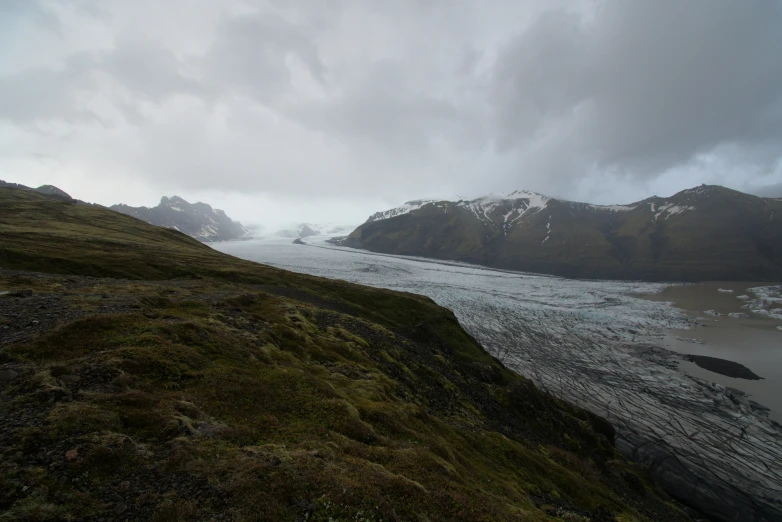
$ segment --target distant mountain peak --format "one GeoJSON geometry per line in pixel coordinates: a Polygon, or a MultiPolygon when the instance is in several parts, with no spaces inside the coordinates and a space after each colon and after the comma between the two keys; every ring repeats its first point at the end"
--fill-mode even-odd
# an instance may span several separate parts
{"type": "Polygon", "coordinates": [[[691,198],[701,199],[702,198],[707,198],[715,194],[724,193],[725,189],[724,187],[713,185],[706,185],[704,184],[699,186],[683,190],[678,192],[669,198],[659,198],[662,199],[691,198]]]}
{"type": "Polygon", "coordinates": [[[309,237],[314,235],[318,235],[318,232],[314,230],[307,224],[303,224],[300,230],[299,237],[309,237]]]}
{"type": "Polygon", "coordinates": [[[506,199],[518,199],[522,198],[541,199],[551,199],[544,195],[539,193],[527,190],[516,190],[507,194],[506,199]]]}
{"type": "Polygon", "coordinates": [[[69,194],[55,186],[51,185],[42,185],[35,189],[38,192],[46,195],[58,197],[69,200],[73,199],[69,194]]]}
{"type": "Polygon", "coordinates": [[[125,205],[113,205],[111,209],[137,218],[152,224],[175,229],[201,241],[207,242],[234,239],[248,235],[249,230],[240,223],[232,220],[221,210],[213,209],[210,205],[201,202],[191,203],[178,196],[163,196],[158,206],[150,208],[146,207],[132,207],[125,205]]]}
{"type": "Polygon", "coordinates": [[[186,204],[190,204],[186,200],[178,196],[175,195],[170,197],[166,196],[162,196],[160,202],[162,204],[177,204],[181,203],[186,204]]]}

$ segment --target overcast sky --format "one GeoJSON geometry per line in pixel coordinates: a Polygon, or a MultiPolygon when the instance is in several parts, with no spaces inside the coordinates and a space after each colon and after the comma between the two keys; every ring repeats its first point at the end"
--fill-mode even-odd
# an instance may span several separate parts
{"type": "Polygon", "coordinates": [[[665,196],[701,183],[714,183],[764,195],[782,196],[782,2],[758,0],[538,0],[267,0],[0,0],[0,179],[32,185],[52,183],[81,199],[107,204],[155,205],[162,194],[209,202],[241,221],[275,227],[286,221],[361,223],[369,214],[415,198],[464,196],[527,189],[570,199],[600,203],[626,203],[655,194],[665,196]]]}

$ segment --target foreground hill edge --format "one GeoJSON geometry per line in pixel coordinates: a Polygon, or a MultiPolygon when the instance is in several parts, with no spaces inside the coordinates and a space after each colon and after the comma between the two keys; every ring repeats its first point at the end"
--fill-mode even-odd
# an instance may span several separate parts
{"type": "MultiPolygon", "coordinates": [[[[154,207],[134,207],[122,204],[112,205],[110,209],[136,218],[151,224],[176,230],[184,233],[193,238],[203,242],[223,241],[246,237],[250,233],[250,229],[231,219],[222,210],[214,209],[208,204],[200,202],[192,204],[177,196],[161,198],[160,203],[154,207]]],[[[81,205],[86,205],[106,208],[101,205],[88,203],[71,197],[68,193],[52,185],[45,185],[34,188],[19,184],[0,180],[0,188],[9,188],[36,192],[51,198],[81,205]]]]}
{"type": "Polygon", "coordinates": [[[529,381],[505,369],[459,326],[453,314],[427,298],[287,272],[223,255],[178,232],[157,228],[106,209],[73,204],[14,189],[0,188],[0,293],[0,354],[0,448],[0,520],[124,519],[381,520],[687,520],[649,480],[646,472],[623,459],[612,446],[612,427],[598,417],[540,392],[529,381]]]}

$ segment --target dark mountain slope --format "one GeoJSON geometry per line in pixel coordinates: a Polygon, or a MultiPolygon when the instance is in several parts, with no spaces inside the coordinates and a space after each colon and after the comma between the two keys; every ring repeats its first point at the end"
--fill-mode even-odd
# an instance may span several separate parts
{"type": "Polygon", "coordinates": [[[247,235],[248,230],[238,222],[231,220],[222,210],[214,209],[208,204],[198,202],[192,204],[177,196],[170,197],[163,197],[157,207],[133,207],[122,204],[110,206],[112,210],[135,217],[152,224],[180,231],[200,241],[208,242],[235,239],[247,235]]]}
{"type": "MultiPolygon", "coordinates": [[[[21,184],[0,180],[0,187],[23,189],[24,190],[31,190],[58,199],[66,201],[77,201],[64,191],[52,185],[42,185],[36,188],[32,188],[21,184]]],[[[78,201],[80,203],[84,202],[78,201]]]]}
{"type": "Polygon", "coordinates": [[[654,197],[629,205],[601,206],[557,200],[529,192],[516,192],[503,197],[488,197],[470,201],[448,202],[424,202],[420,205],[407,204],[402,212],[394,210],[374,215],[347,238],[344,245],[378,252],[431,257],[476,263],[494,267],[586,278],[665,280],[712,280],[727,279],[782,280],[782,201],[753,196],[717,186],[703,186],[681,192],[669,198],[654,197]]]}
{"type": "Polygon", "coordinates": [[[470,520],[687,520],[649,485],[644,472],[625,462],[611,446],[612,429],[600,418],[541,393],[528,381],[505,369],[460,328],[453,315],[427,298],[290,273],[223,255],[180,233],[156,227],[105,209],[71,204],[28,191],[0,188],[0,293],[0,336],[0,520],[470,520]]]}
{"type": "Polygon", "coordinates": [[[50,196],[62,199],[67,201],[73,199],[69,194],[55,186],[51,185],[42,185],[35,189],[38,192],[50,196]]]}

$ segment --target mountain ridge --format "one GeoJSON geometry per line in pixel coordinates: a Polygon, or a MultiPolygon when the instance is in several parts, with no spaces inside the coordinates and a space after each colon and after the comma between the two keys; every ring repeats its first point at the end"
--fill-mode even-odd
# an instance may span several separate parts
{"type": "Polygon", "coordinates": [[[0,187],[11,188],[34,191],[49,197],[79,204],[90,204],[79,200],[77,200],[61,189],[53,185],[45,184],[38,187],[30,187],[22,184],[0,180],[0,187]]]}
{"type": "Polygon", "coordinates": [[[390,210],[374,214],[340,243],[346,246],[384,253],[419,256],[468,262],[494,267],[572,277],[604,279],[682,280],[735,279],[782,280],[782,204],[778,199],[753,196],[719,186],[702,185],[667,197],[654,196],[627,205],[599,205],[562,200],[527,191],[455,201],[417,200],[390,210]]]}
{"type": "Polygon", "coordinates": [[[163,196],[156,207],[134,207],[123,204],[111,205],[110,209],[136,218],[154,225],[178,230],[202,242],[208,242],[237,239],[248,235],[250,230],[240,223],[229,218],[223,210],[214,209],[208,204],[200,202],[191,203],[178,196],[167,197],[163,196]]]}

